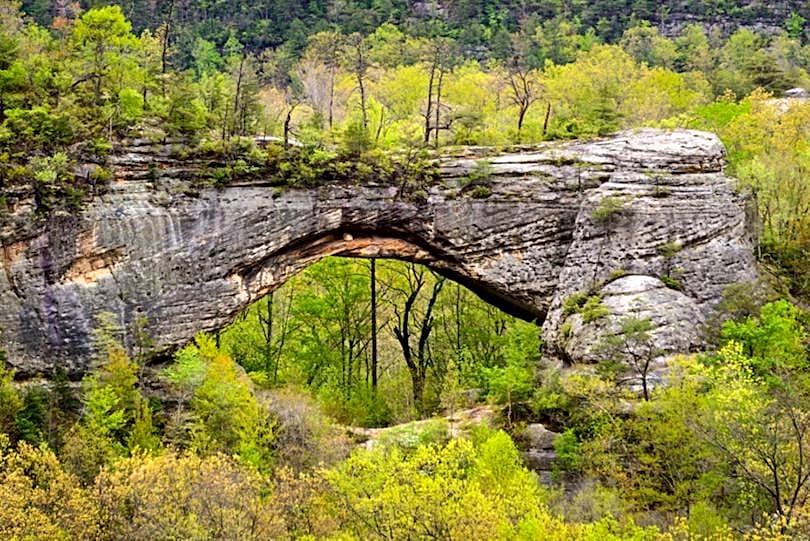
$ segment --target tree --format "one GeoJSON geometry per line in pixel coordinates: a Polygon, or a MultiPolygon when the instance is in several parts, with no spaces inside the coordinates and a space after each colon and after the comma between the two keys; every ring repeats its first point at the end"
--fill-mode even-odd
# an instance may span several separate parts
{"type": "Polygon", "coordinates": [[[674,64],[677,55],[676,48],[672,41],[660,35],[659,31],[647,23],[642,23],[641,25],[630,28],[625,31],[620,41],[620,46],[638,62],[651,67],[660,67],[671,68],[674,64]]]}
{"type": "Polygon", "coordinates": [[[629,380],[640,383],[644,401],[650,401],[650,379],[654,365],[654,361],[662,354],[662,350],[656,347],[655,340],[650,333],[655,327],[650,319],[630,316],[619,321],[619,329],[614,333],[605,336],[597,348],[598,352],[621,373],[628,368],[633,373],[629,380]]]}
{"type": "Polygon", "coordinates": [[[270,469],[271,461],[273,425],[266,410],[261,406],[253,392],[248,378],[228,354],[217,347],[213,338],[200,334],[193,345],[189,345],[176,355],[176,361],[164,374],[167,380],[179,387],[189,399],[191,416],[183,422],[185,426],[173,427],[179,432],[184,432],[182,444],[187,445],[202,455],[211,455],[221,453],[238,456],[248,464],[260,470],[270,469]]]}
{"type": "Polygon", "coordinates": [[[719,353],[721,364],[710,375],[712,390],[707,396],[695,424],[697,432],[713,446],[728,466],[729,474],[741,481],[748,495],[763,498],[763,511],[780,515],[789,526],[799,509],[805,505],[810,497],[810,426],[810,411],[807,407],[809,395],[806,382],[787,371],[778,371],[778,381],[767,381],[755,375],[739,343],[729,342],[719,353]]]}
{"type": "Polygon", "coordinates": [[[712,67],[713,61],[711,47],[707,36],[704,29],[701,25],[691,24],[683,28],[681,32],[674,40],[677,54],[674,65],[675,69],[679,72],[692,71],[699,71],[708,74],[712,67]]]}
{"type": "Polygon", "coordinates": [[[361,538],[398,539],[411,537],[445,539],[489,539],[512,536],[520,532],[530,538],[565,539],[564,524],[547,515],[541,489],[531,473],[521,465],[519,453],[508,436],[502,432],[483,432],[475,444],[464,437],[451,441],[445,446],[425,445],[406,455],[396,448],[354,453],[345,463],[325,473],[325,477],[334,499],[333,508],[349,510],[342,522],[345,528],[361,538]]]}
{"type": "Polygon", "coordinates": [[[5,367],[5,355],[0,352],[0,434],[4,434],[12,436],[16,433],[16,422],[17,416],[23,408],[23,403],[22,399],[17,391],[13,386],[13,372],[5,367]]]}
{"type": "Polygon", "coordinates": [[[319,112],[323,113],[325,108],[328,127],[331,131],[334,126],[335,92],[335,83],[337,71],[340,67],[341,53],[345,40],[344,36],[340,32],[324,31],[311,35],[307,47],[298,66],[298,77],[302,84],[304,93],[310,102],[319,112]],[[326,95],[321,95],[325,89],[326,95]]]}
{"type": "Polygon", "coordinates": [[[371,384],[373,392],[377,392],[378,376],[378,345],[377,340],[378,334],[377,311],[378,313],[377,292],[376,263],[376,258],[370,258],[370,296],[371,326],[371,384]]]}
{"type": "Polygon", "coordinates": [[[99,526],[106,539],[233,538],[252,540],[283,537],[277,513],[269,509],[264,496],[268,490],[268,480],[258,472],[233,457],[220,454],[204,457],[189,453],[177,454],[171,452],[159,456],[137,455],[122,461],[113,469],[104,471],[96,480],[92,488],[100,508],[104,510],[100,517],[99,526]]]}
{"type": "MultiPolygon", "coordinates": [[[[506,69],[510,94],[509,98],[518,109],[517,128],[517,141],[521,143],[521,133],[526,114],[531,106],[540,99],[541,86],[538,73],[534,68],[534,60],[526,46],[529,41],[527,37],[516,33],[512,38],[512,56],[508,62],[506,69]]],[[[546,126],[544,126],[543,135],[546,131],[546,126]]]]}
{"type": "Polygon", "coordinates": [[[201,37],[197,37],[194,43],[194,47],[191,54],[193,59],[195,69],[198,79],[206,75],[210,76],[216,73],[223,66],[223,60],[216,48],[215,44],[201,37]]]}
{"type": "Polygon", "coordinates": [[[11,98],[16,93],[24,88],[25,78],[24,66],[18,59],[18,43],[14,36],[5,27],[0,30],[0,124],[5,120],[6,116],[5,112],[11,98]]]}
{"type": "Polygon", "coordinates": [[[427,43],[423,54],[428,67],[429,77],[425,107],[423,115],[424,121],[424,144],[428,146],[432,133],[434,137],[434,147],[439,148],[439,131],[451,129],[452,118],[442,124],[442,101],[445,75],[452,69],[453,55],[453,42],[448,38],[439,37],[431,40],[427,43]]]}
{"type": "Polygon", "coordinates": [[[93,104],[97,106],[102,104],[102,92],[111,75],[111,71],[125,69],[123,65],[126,54],[137,45],[137,40],[131,33],[131,24],[126,20],[119,6],[110,6],[88,10],[76,23],[72,35],[76,48],[82,72],[74,83],[74,86],[91,80],[93,84],[93,104]]]}
{"type": "Polygon", "coordinates": [[[359,94],[360,102],[360,109],[363,135],[368,139],[369,129],[368,90],[367,91],[368,79],[368,73],[371,66],[369,55],[369,48],[367,40],[360,33],[353,33],[346,38],[342,53],[343,64],[345,69],[350,72],[355,80],[359,94]]]}
{"type": "Polygon", "coordinates": [[[633,59],[619,47],[602,45],[580,55],[574,63],[561,66],[549,65],[545,71],[545,81],[555,114],[550,125],[550,131],[554,134],[565,137],[602,135],[615,130],[620,126],[626,87],[639,77],[640,71],[633,59]]]}
{"type": "Polygon", "coordinates": [[[428,408],[424,394],[429,369],[436,368],[435,360],[431,352],[429,339],[435,323],[434,309],[439,295],[444,285],[445,278],[435,276],[426,306],[420,311],[417,302],[424,287],[428,285],[428,273],[424,268],[409,264],[405,271],[403,287],[391,287],[405,297],[401,309],[398,304],[393,305],[397,322],[393,331],[402,351],[403,357],[411,377],[414,405],[420,415],[426,415],[428,408]]]}
{"type": "Polygon", "coordinates": [[[370,386],[371,372],[368,361],[371,337],[370,324],[369,277],[367,268],[350,259],[340,258],[329,258],[310,268],[304,277],[292,308],[293,316],[300,325],[300,329],[295,338],[299,358],[303,363],[303,383],[330,397],[336,403],[336,410],[343,408],[342,414],[349,414],[348,406],[370,386]]]}
{"type": "Polygon", "coordinates": [[[115,330],[102,322],[98,338],[99,344],[107,344],[101,366],[84,379],[81,422],[73,427],[66,439],[62,457],[66,465],[77,475],[85,481],[93,479],[100,469],[128,453],[139,451],[153,452],[160,448],[161,442],[152,423],[151,407],[138,388],[138,365],[131,361],[114,335],[115,330]]]}
{"type": "Polygon", "coordinates": [[[258,68],[256,58],[251,54],[244,50],[244,46],[231,34],[224,47],[226,54],[225,62],[231,74],[234,86],[232,100],[232,105],[228,125],[228,135],[252,135],[260,112],[258,100],[259,85],[258,68]]]}
{"type": "Polygon", "coordinates": [[[267,383],[274,386],[288,382],[282,368],[288,339],[298,330],[300,323],[294,320],[291,308],[294,303],[296,292],[296,282],[292,281],[281,290],[272,292],[252,305],[223,333],[222,344],[234,359],[250,373],[260,373],[267,383]]]}

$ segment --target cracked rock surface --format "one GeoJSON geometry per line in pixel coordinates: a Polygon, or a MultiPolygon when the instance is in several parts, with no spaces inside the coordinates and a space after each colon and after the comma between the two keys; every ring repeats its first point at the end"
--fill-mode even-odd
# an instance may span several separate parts
{"type": "Polygon", "coordinates": [[[637,130],[590,142],[554,143],[487,158],[489,178],[480,181],[492,192],[476,198],[464,179],[480,163],[475,155],[441,160],[442,182],[429,188],[426,198],[403,196],[396,186],[332,184],[304,190],[269,185],[260,177],[222,188],[185,189],[201,165],[176,155],[170,145],[135,140],[117,149],[111,160],[114,180],[108,193],[91,201],[79,215],[55,215],[36,221],[32,202],[16,204],[0,230],[2,271],[0,275],[0,343],[20,375],[47,373],[58,367],[77,377],[87,370],[93,353],[93,331],[102,312],[112,314],[128,347],[133,350],[132,329],[140,326],[150,335],[157,353],[167,353],[191,340],[197,332],[221,329],[243,308],[275,288],[304,267],[328,255],[392,257],[426,264],[463,284],[506,311],[539,322],[549,350],[571,361],[591,361],[591,345],[616,319],[632,313],[652,318],[665,351],[690,351],[702,345],[697,323],[707,316],[728,285],[756,279],[753,230],[747,197],[734,191],[733,180],[723,175],[724,151],[715,135],[692,131],[637,130]],[[585,325],[580,314],[565,313],[563,302],[578,291],[599,295],[610,314],[585,325]]]}

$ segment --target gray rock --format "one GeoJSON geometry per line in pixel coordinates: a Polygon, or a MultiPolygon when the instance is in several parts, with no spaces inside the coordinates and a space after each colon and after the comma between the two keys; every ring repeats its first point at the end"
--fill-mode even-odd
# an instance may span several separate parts
{"type": "Polygon", "coordinates": [[[531,449],[522,453],[523,460],[527,467],[532,470],[538,472],[548,472],[553,471],[556,459],[556,453],[552,450],[545,450],[531,449]]]}
{"type": "Polygon", "coordinates": [[[570,337],[564,344],[565,357],[585,362],[598,362],[600,353],[594,350],[602,336],[608,333],[617,333],[623,320],[629,317],[651,320],[654,328],[649,333],[655,346],[666,352],[692,352],[702,347],[704,316],[699,307],[686,293],[667,287],[659,278],[643,275],[632,275],[622,277],[609,283],[600,289],[599,293],[609,316],[585,324],[581,315],[575,313],[566,319],[570,326],[570,337]]]}
{"type": "Polygon", "coordinates": [[[792,88],[784,92],[784,98],[800,99],[805,100],[810,98],[810,92],[803,88],[792,88]]]}
{"type": "Polygon", "coordinates": [[[521,436],[526,440],[529,449],[540,450],[552,450],[554,441],[559,435],[559,433],[548,430],[543,424],[537,423],[529,424],[523,429],[521,436]]]}
{"type": "Polygon", "coordinates": [[[756,279],[748,197],[734,190],[732,180],[723,174],[723,147],[714,135],[692,131],[638,130],[591,142],[554,143],[491,158],[490,197],[472,199],[463,188],[465,175],[477,164],[473,157],[442,160],[443,182],[430,188],[427,199],[402,197],[396,186],[332,184],[310,189],[279,189],[260,177],[220,189],[187,190],[204,163],[178,156],[174,144],[138,140],[118,148],[111,161],[115,179],[106,194],[91,201],[80,215],[53,215],[46,221],[35,219],[33,204],[22,201],[14,205],[0,230],[2,249],[0,280],[0,343],[20,375],[32,375],[60,367],[77,376],[86,371],[93,353],[93,330],[101,313],[110,313],[121,328],[121,337],[132,350],[131,329],[140,324],[152,337],[156,353],[168,354],[200,332],[222,328],[247,306],[308,265],[328,255],[393,257],[425,264],[466,285],[501,309],[539,323],[549,349],[573,360],[588,360],[589,342],[598,339],[598,326],[571,343],[560,330],[572,317],[564,313],[562,301],[580,290],[600,291],[615,318],[639,305],[658,325],[667,351],[698,348],[701,340],[692,325],[708,314],[729,284],[756,279]],[[621,202],[621,212],[602,220],[596,212],[608,197],[621,202]],[[656,278],[666,272],[676,275],[681,291],[665,289],[656,278]],[[660,246],[678,242],[681,251],[664,258],[660,246]],[[619,269],[629,277],[611,281],[619,269]]]}

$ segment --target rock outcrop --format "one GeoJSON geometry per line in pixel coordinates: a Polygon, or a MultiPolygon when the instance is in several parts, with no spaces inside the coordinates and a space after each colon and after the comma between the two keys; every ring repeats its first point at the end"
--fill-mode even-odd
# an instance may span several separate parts
{"type": "Polygon", "coordinates": [[[551,485],[557,456],[554,446],[554,442],[561,434],[548,430],[543,424],[533,423],[527,425],[522,431],[517,434],[517,441],[525,447],[521,454],[527,467],[539,474],[541,481],[551,485]]]}
{"type": "Polygon", "coordinates": [[[425,264],[467,286],[498,307],[540,324],[549,349],[567,360],[588,360],[593,342],[623,315],[637,313],[652,319],[666,351],[687,351],[701,346],[700,325],[729,284],[756,279],[748,200],[723,173],[724,151],[717,137],[702,132],[639,130],[592,142],[554,143],[490,158],[484,168],[474,156],[442,160],[442,180],[420,197],[403,197],[397,186],[330,184],[307,190],[267,185],[267,179],[257,178],[220,188],[189,192],[184,184],[200,164],[173,154],[169,145],[135,142],[117,150],[112,159],[114,180],[107,194],[94,199],[77,215],[54,215],[43,223],[33,220],[33,204],[17,203],[0,234],[3,251],[0,285],[0,343],[19,374],[47,373],[57,366],[79,376],[92,358],[94,329],[102,312],[111,314],[131,350],[134,327],[149,335],[154,352],[167,353],[190,340],[196,333],[222,328],[244,307],[274,289],[299,270],[325,256],[394,257],[425,264]],[[592,320],[566,303],[574,294],[593,297],[607,309],[607,315],[592,320]],[[484,190],[472,190],[466,184],[471,170],[487,172],[484,190]]]}

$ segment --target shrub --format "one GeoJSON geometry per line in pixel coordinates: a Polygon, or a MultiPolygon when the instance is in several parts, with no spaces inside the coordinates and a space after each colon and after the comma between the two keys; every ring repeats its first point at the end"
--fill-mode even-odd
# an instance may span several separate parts
{"type": "Polygon", "coordinates": [[[470,197],[476,199],[482,199],[490,197],[492,194],[492,189],[487,186],[479,185],[474,187],[470,193],[470,197]]]}
{"type": "Polygon", "coordinates": [[[584,292],[578,292],[571,295],[563,301],[563,312],[565,316],[575,314],[580,314],[584,323],[590,323],[608,315],[611,311],[603,304],[601,296],[584,292]]]}
{"type": "Polygon", "coordinates": [[[450,440],[449,423],[444,419],[434,419],[425,421],[418,421],[383,430],[376,442],[384,448],[394,447],[413,450],[425,445],[444,444],[450,440]]]}
{"type": "Polygon", "coordinates": [[[22,442],[16,449],[9,448],[7,439],[0,435],[0,500],[3,504],[0,508],[0,537],[4,539],[97,539],[100,532],[95,521],[95,508],[89,493],[80,487],[78,479],[66,471],[52,452],[44,448],[37,448],[22,442]]]}
{"type": "Polygon", "coordinates": [[[262,395],[262,402],[274,420],[274,445],[277,465],[296,471],[310,469],[320,465],[330,466],[347,457],[350,451],[350,441],[319,409],[314,400],[305,392],[292,389],[268,391],[262,395]]]}
{"type": "Polygon", "coordinates": [[[206,457],[189,454],[179,455],[169,453],[159,456],[137,455],[118,463],[112,468],[101,473],[96,480],[94,488],[102,514],[101,528],[108,539],[159,540],[182,539],[238,539],[253,540],[279,538],[282,533],[283,524],[263,496],[268,490],[268,482],[258,473],[233,458],[217,454],[206,457]]]}
{"type": "Polygon", "coordinates": [[[615,196],[606,196],[601,200],[593,211],[591,216],[594,221],[601,225],[608,225],[612,223],[627,212],[626,203],[622,198],[615,196]]]}

